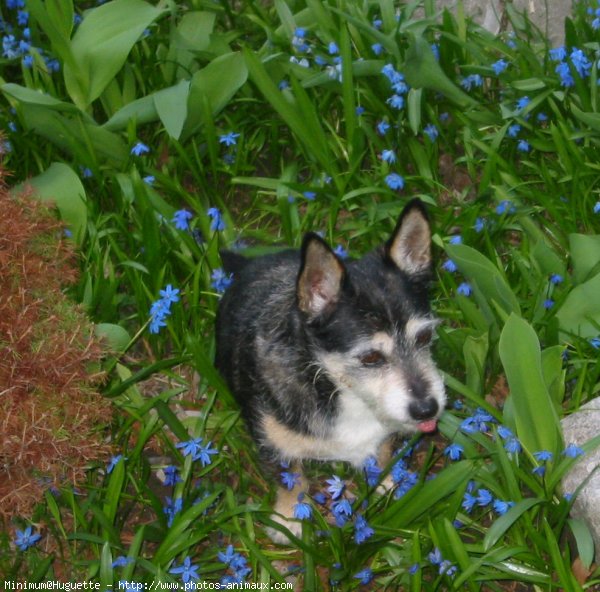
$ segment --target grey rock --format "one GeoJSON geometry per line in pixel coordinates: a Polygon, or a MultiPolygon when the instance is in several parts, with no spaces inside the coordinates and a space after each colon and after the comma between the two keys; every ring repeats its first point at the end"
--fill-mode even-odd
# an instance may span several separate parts
{"type": "MultiPolygon", "coordinates": [[[[573,503],[572,516],[583,520],[590,528],[595,542],[596,554],[596,562],[600,564],[600,467],[600,447],[595,450],[581,457],[571,470],[564,478],[562,484],[563,491],[571,493],[576,491],[579,485],[592,475],[573,503]]],[[[600,397],[597,397],[583,406],[575,413],[561,420],[565,444],[573,443],[580,446],[592,438],[600,434],[600,397]]]]}
{"type": "MultiPolygon", "coordinates": [[[[463,4],[465,13],[486,29],[495,34],[505,27],[507,21],[505,14],[507,5],[511,4],[517,13],[526,15],[545,35],[555,47],[564,44],[564,18],[572,14],[572,2],[568,0],[511,0],[490,0],[486,3],[479,0],[464,0],[463,4]]],[[[435,6],[439,9],[447,8],[454,11],[459,0],[438,0],[435,6]]]]}

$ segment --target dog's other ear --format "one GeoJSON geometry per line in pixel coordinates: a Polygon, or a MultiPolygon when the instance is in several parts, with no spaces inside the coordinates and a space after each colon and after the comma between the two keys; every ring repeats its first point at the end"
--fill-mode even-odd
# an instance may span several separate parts
{"type": "Polygon", "coordinates": [[[385,251],[387,258],[391,261],[401,270],[408,274],[417,274],[430,271],[431,262],[431,232],[427,213],[421,200],[413,199],[405,207],[391,237],[385,245],[385,251]]]}
{"type": "Polygon", "coordinates": [[[339,298],[345,273],[345,269],[342,263],[327,244],[316,233],[308,233],[304,238],[301,251],[301,266],[297,282],[297,300],[299,308],[312,319],[329,310],[335,305],[339,298]]]}

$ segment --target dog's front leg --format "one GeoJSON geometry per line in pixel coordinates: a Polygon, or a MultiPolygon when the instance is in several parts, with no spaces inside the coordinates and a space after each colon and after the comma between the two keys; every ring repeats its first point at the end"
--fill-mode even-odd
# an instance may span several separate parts
{"type": "MultiPolygon", "coordinates": [[[[394,434],[385,439],[379,447],[377,457],[378,464],[381,469],[385,469],[388,466],[392,459],[398,435],[394,434]]],[[[383,496],[393,489],[395,485],[390,471],[380,483],[377,488],[377,492],[383,496]]]]}
{"type": "MultiPolygon", "coordinates": [[[[307,492],[307,482],[299,463],[294,463],[290,466],[289,473],[294,475],[293,486],[291,489],[287,487],[279,485],[277,489],[277,496],[274,508],[274,512],[271,516],[271,520],[283,526],[291,532],[295,537],[300,537],[302,533],[302,523],[294,518],[294,508],[298,501],[298,495],[303,492],[307,492]]],[[[265,530],[272,541],[278,544],[290,544],[291,542],[287,534],[275,528],[269,527],[265,530]]]]}

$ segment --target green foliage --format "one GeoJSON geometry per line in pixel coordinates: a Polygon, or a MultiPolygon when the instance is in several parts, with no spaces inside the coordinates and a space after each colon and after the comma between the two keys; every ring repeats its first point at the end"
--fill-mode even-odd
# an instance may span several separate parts
{"type": "MultiPolygon", "coordinates": [[[[580,590],[571,569],[575,553],[589,567],[595,549],[586,524],[567,516],[572,502],[559,491],[560,479],[576,460],[564,455],[559,419],[599,394],[600,366],[596,363],[600,332],[600,205],[597,154],[600,138],[596,52],[599,36],[583,6],[566,25],[566,55],[557,61],[532,23],[507,4],[513,34],[492,35],[469,21],[461,11],[439,13],[435,2],[308,0],[240,3],[112,1],[107,3],[27,0],[31,45],[24,53],[6,54],[0,66],[1,119],[9,134],[4,157],[17,182],[30,181],[42,199],[53,199],[74,236],[81,258],[81,278],[71,297],[81,302],[110,346],[105,394],[114,403],[116,462],[90,468],[87,482],[46,497],[35,515],[21,520],[48,524],[44,534],[65,557],[72,573],[114,587],[118,581],[181,582],[181,567],[188,557],[203,579],[214,583],[239,574],[223,554],[229,544],[247,560],[252,582],[282,582],[282,561],[306,590],[359,588],[361,571],[369,567],[378,588],[410,590],[502,590],[504,580],[544,589],[580,590]],[[319,490],[332,470],[345,479],[354,518],[335,526],[328,492],[325,506],[306,496],[314,512],[294,550],[271,546],[263,533],[270,516],[271,497],[234,401],[212,363],[214,317],[223,281],[218,249],[248,242],[254,255],[300,241],[304,232],[315,229],[356,257],[386,239],[405,202],[416,195],[429,205],[439,263],[434,291],[435,311],[442,319],[435,348],[452,404],[440,422],[440,438],[407,441],[386,471],[396,480],[396,490],[382,495],[360,475],[341,465],[311,467],[319,490]],[[219,453],[193,459],[176,444],[201,438],[201,445],[219,453]],[[356,515],[361,514],[375,532],[358,544],[356,515]],[[166,312],[155,313],[168,285],[179,291],[166,312]],[[164,480],[167,466],[176,466],[179,480],[164,480]],[[460,446],[459,460],[451,460],[448,445],[460,446]],[[590,65],[577,62],[576,47],[590,65]]],[[[54,577],[53,557],[34,547],[22,553],[10,546],[15,531],[0,534],[1,569],[35,581],[54,577]]],[[[16,10],[2,7],[2,15],[21,39],[16,10]]],[[[597,570],[584,585],[591,590],[600,582],[597,570]]],[[[596,438],[581,448],[588,454],[598,443],[596,438]]]]}

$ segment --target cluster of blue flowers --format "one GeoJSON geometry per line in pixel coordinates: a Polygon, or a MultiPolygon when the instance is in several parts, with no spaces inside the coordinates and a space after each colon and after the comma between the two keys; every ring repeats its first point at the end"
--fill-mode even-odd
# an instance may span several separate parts
{"type": "Polygon", "coordinates": [[[159,291],[160,298],[151,305],[150,312],[150,320],[149,329],[150,333],[155,334],[159,333],[160,329],[166,326],[166,319],[171,313],[171,304],[179,301],[179,290],[172,287],[172,285],[168,284],[165,289],[159,291]]]}
{"type": "Polygon", "coordinates": [[[218,552],[218,559],[227,566],[229,572],[221,581],[221,586],[226,587],[232,584],[243,584],[245,580],[251,572],[251,568],[247,564],[247,559],[239,553],[235,552],[232,545],[229,545],[224,552],[218,552]]]}
{"type": "Polygon", "coordinates": [[[25,9],[25,0],[6,0],[5,4],[7,8],[11,13],[9,15],[16,25],[0,19],[0,32],[3,33],[2,40],[2,56],[8,60],[15,60],[20,59],[23,66],[28,69],[32,68],[35,62],[34,55],[39,56],[43,61],[39,63],[44,64],[49,73],[60,71],[60,64],[56,59],[40,49],[32,46],[31,41],[31,33],[29,25],[29,14],[25,9]]]}

